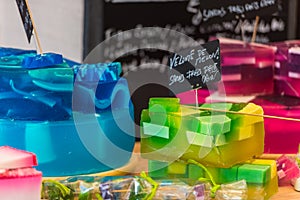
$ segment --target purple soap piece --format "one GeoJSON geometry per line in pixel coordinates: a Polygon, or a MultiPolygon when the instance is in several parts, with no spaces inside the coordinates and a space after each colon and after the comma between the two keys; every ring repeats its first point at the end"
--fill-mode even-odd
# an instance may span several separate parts
{"type": "Polygon", "coordinates": [[[298,65],[299,67],[300,63],[300,47],[291,47],[293,48],[289,48],[288,53],[288,62],[293,65],[298,65]]]}

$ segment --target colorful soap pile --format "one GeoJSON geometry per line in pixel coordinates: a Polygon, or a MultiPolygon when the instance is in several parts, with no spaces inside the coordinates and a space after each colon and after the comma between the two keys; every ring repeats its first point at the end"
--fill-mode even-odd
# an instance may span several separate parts
{"type": "MultiPolygon", "coordinates": [[[[223,103],[203,104],[196,108],[191,106],[180,105],[178,98],[151,98],[149,102],[149,108],[142,111],[141,122],[141,156],[149,160],[149,175],[154,178],[176,178],[187,179],[194,184],[200,177],[211,179],[216,190],[216,184],[229,184],[238,185],[241,181],[245,181],[247,190],[241,193],[238,199],[267,199],[278,191],[278,183],[276,162],[271,160],[266,160],[250,159],[263,153],[264,139],[264,120],[261,116],[263,112],[262,108],[252,103],[245,104],[229,103],[223,103]],[[221,112],[216,110],[225,110],[228,112],[221,112]]],[[[222,189],[215,193],[218,199],[232,199],[236,191],[230,192],[224,185],[222,189]]]]}
{"type": "Polygon", "coordinates": [[[264,118],[258,115],[264,114],[262,108],[252,103],[246,104],[219,103],[211,104],[204,104],[197,108],[180,105],[178,98],[151,98],[149,102],[149,109],[142,110],[141,123],[141,155],[145,158],[153,160],[166,161],[173,161],[179,159],[185,159],[183,160],[193,159],[204,164],[217,167],[228,167],[262,154],[264,143],[264,118]],[[259,114],[255,116],[209,111],[211,108],[251,114],[259,114]]]}
{"type": "Polygon", "coordinates": [[[120,77],[121,69],[120,63],[79,64],[65,59],[60,55],[51,53],[37,54],[33,51],[29,51],[7,48],[0,48],[0,127],[0,145],[6,145],[33,152],[37,155],[39,162],[38,170],[43,171],[44,176],[62,176],[100,172],[118,168],[126,164],[130,159],[135,139],[133,116],[133,108],[126,80],[120,77]]]}
{"type": "Polygon", "coordinates": [[[41,197],[40,194],[42,182],[42,173],[33,168],[33,167],[37,165],[37,160],[35,154],[19,150],[6,146],[2,146],[0,149],[0,195],[1,199],[10,200],[22,199],[23,200],[40,200],[41,197]]]}

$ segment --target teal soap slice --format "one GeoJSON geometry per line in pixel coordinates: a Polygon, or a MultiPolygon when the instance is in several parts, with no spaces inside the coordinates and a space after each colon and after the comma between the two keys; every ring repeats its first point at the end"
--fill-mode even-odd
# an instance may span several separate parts
{"type": "Polygon", "coordinates": [[[213,115],[211,116],[205,116],[197,117],[197,118],[200,122],[200,133],[207,135],[212,135],[214,136],[219,134],[223,134],[230,131],[231,121],[232,120],[225,115],[213,115]]]}
{"type": "Polygon", "coordinates": [[[246,164],[242,164],[238,169],[238,180],[240,180],[245,179],[247,183],[264,184],[268,183],[270,180],[271,174],[271,170],[270,166],[264,165],[246,164]]]}
{"type": "Polygon", "coordinates": [[[154,136],[162,138],[169,139],[169,127],[145,122],[143,122],[143,132],[145,135],[154,136]]]}

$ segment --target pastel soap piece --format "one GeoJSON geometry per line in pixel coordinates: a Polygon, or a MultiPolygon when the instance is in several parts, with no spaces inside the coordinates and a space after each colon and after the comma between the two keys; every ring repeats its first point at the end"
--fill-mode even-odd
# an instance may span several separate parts
{"type": "Polygon", "coordinates": [[[10,169],[23,168],[35,166],[37,165],[37,159],[35,154],[25,151],[17,149],[7,146],[4,146],[0,147],[0,169],[10,169]]]}
{"type": "Polygon", "coordinates": [[[199,132],[206,135],[211,135],[215,136],[216,135],[223,134],[230,131],[231,121],[232,120],[225,115],[213,115],[211,116],[205,116],[197,117],[200,123],[200,128],[199,132]]]}
{"type": "Polygon", "coordinates": [[[238,169],[238,180],[246,179],[247,183],[265,184],[270,181],[271,175],[271,167],[267,165],[263,165],[247,164],[242,164],[238,169]]]}

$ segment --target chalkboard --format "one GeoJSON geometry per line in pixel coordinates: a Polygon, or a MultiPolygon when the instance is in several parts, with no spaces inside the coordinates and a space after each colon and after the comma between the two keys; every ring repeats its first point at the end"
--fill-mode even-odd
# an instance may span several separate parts
{"type": "Polygon", "coordinates": [[[16,0],[16,1],[20,15],[22,19],[23,24],[27,37],[29,43],[30,43],[33,30],[33,26],[32,21],[30,17],[29,11],[26,2],[26,0],[16,0]]]}
{"type": "Polygon", "coordinates": [[[214,40],[209,42],[202,45],[191,48],[186,49],[177,53],[172,54],[169,58],[168,64],[169,68],[169,85],[170,89],[176,93],[184,92],[192,89],[201,88],[207,85],[221,80],[220,53],[220,46],[218,40],[214,40]]]}

